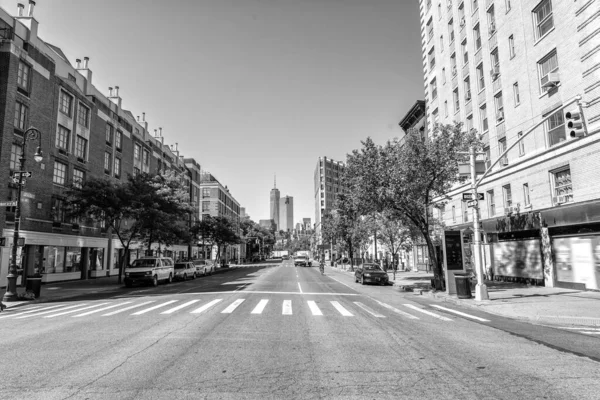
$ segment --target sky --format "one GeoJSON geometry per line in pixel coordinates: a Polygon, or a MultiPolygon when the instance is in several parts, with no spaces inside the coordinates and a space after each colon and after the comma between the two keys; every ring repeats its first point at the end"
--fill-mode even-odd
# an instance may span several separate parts
{"type": "MultiPolygon", "coordinates": [[[[417,100],[424,98],[418,0],[96,0],[37,0],[34,15],[39,22],[39,37],[61,48],[74,66],[76,58],[88,57],[94,85],[107,96],[109,87],[119,86],[124,108],[137,116],[145,112],[150,131],[162,126],[166,144],[177,144],[181,155],[195,159],[222,182],[255,222],[269,218],[269,195],[276,177],[281,196],[294,196],[294,224],[309,216],[314,223],[314,171],[320,155],[342,161],[369,136],[379,143],[402,135],[399,122],[417,100]]],[[[0,6],[15,15],[18,0],[0,0],[0,6]]]]}

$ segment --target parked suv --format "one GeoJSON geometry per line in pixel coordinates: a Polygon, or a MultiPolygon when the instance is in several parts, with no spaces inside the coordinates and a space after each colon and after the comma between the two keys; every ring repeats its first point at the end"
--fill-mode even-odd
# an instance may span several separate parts
{"type": "Polygon", "coordinates": [[[195,279],[197,274],[196,267],[192,262],[188,261],[183,261],[181,262],[176,262],[174,266],[174,273],[175,271],[174,279],[186,281],[188,279],[195,279]]]}
{"type": "Polygon", "coordinates": [[[174,269],[174,263],[172,259],[168,257],[145,257],[134,260],[134,262],[125,269],[125,277],[124,279],[126,287],[130,287],[135,283],[149,283],[156,287],[161,280],[167,283],[171,283],[175,274],[174,269]]]}

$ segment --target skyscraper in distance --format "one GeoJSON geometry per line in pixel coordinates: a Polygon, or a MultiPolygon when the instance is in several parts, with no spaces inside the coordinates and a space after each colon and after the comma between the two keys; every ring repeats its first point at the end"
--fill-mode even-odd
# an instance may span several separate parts
{"type": "Polygon", "coordinates": [[[278,231],[280,228],[279,216],[280,196],[280,191],[276,187],[276,177],[275,175],[274,183],[274,187],[270,193],[270,217],[274,222],[278,231]]]}
{"type": "Polygon", "coordinates": [[[293,222],[293,196],[286,196],[280,199],[279,209],[280,211],[279,218],[280,227],[277,229],[285,231],[290,231],[294,229],[293,222]]]}

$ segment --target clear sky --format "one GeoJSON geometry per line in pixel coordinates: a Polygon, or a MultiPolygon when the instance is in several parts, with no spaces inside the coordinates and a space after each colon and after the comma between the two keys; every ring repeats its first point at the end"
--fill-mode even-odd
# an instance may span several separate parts
{"type": "MultiPolygon", "coordinates": [[[[137,115],[145,111],[151,130],[162,126],[166,144],[178,143],[183,156],[194,158],[225,185],[255,221],[269,217],[269,195],[275,173],[280,194],[294,196],[294,224],[307,216],[314,222],[314,171],[319,155],[342,160],[369,135],[379,142],[401,135],[398,123],[415,101],[423,98],[423,84],[418,0],[38,0],[34,14],[39,23],[39,37],[63,49],[73,65],[76,58],[89,57],[95,85],[107,95],[109,86],[119,86],[124,108],[137,115]]],[[[0,0],[0,6],[15,15],[18,0],[0,0]]]]}

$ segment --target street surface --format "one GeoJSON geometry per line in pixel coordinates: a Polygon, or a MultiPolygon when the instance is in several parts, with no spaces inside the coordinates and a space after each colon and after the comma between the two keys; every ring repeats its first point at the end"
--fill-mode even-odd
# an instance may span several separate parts
{"type": "Polygon", "coordinates": [[[598,399],[600,395],[600,335],[585,334],[565,327],[545,327],[508,319],[402,292],[390,286],[360,286],[350,274],[327,268],[323,277],[317,267],[294,267],[291,259],[280,264],[250,265],[208,277],[156,287],[113,288],[66,301],[16,307],[0,314],[0,343],[3,355],[0,367],[0,399],[192,399],[207,398],[230,399],[400,399],[598,399]]]}

